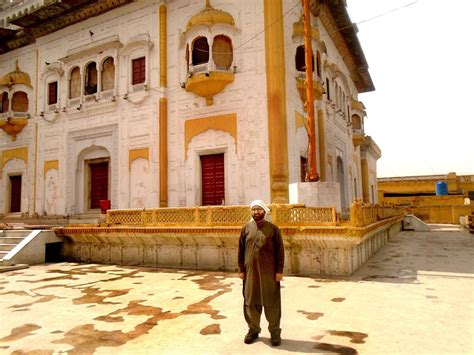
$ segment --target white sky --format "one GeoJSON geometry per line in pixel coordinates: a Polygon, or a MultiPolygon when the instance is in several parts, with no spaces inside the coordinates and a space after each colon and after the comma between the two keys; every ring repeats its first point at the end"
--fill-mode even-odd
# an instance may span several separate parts
{"type": "Polygon", "coordinates": [[[369,69],[376,91],[358,96],[366,107],[365,133],[374,139],[382,151],[382,157],[378,162],[378,177],[442,174],[455,171],[458,175],[474,174],[474,71],[474,30],[472,18],[474,14],[474,0],[347,0],[348,10],[352,21],[358,24],[358,37],[369,65],[369,69]],[[362,23],[360,22],[385,13],[387,14],[362,23]],[[395,11],[390,11],[414,2],[413,4],[395,11]]]}

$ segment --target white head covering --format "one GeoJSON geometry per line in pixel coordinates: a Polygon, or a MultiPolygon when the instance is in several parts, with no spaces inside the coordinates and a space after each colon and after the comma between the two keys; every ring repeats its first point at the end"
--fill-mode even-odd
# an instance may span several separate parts
{"type": "Polygon", "coordinates": [[[268,206],[266,205],[264,201],[260,200],[255,200],[251,202],[250,207],[251,209],[256,206],[263,208],[266,213],[270,212],[270,210],[268,206]]]}

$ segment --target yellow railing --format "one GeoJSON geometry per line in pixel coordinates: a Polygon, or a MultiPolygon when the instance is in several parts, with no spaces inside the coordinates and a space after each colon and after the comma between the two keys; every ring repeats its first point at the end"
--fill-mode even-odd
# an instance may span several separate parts
{"type": "MultiPolygon", "coordinates": [[[[112,226],[122,225],[127,226],[241,226],[251,219],[249,206],[201,206],[199,207],[171,208],[112,210],[107,211],[107,225],[112,226]]],[[[335,207],[306,207],[300,204],[290,205],[270,204],[272,222],[280,226],[335,226],[342,225],[335,207]]],[[[404,213],[403,208],[389,206],[367,205],[357,201],[352,204],[350,212],[350,222],[343,225],[362,227],[404,213]]]]}
{"type": "MultiPolygon", "coordinates": [[[[130,209],[126,210],[111,210],[107,211],[107,225],[146,226],[240,226],[247,222],[251,217],[249,206],[208,206],[206,207],[180,208],[166,208],[135,210],[130,209]]],[[[301,205],[270,205],[272,221],[279,225],[337,225],[337,215],[334,207],[312,208],[308,208],[301,205]]]]}
{"type": "Polygon", "coordinates": [[[352,226],[359,227],[363,227],[382,220],[397,216],[401,216],[405,213],[405,209],[403,207],[393,206],[370,205],[364,204],[359,201],[354,201],[351,207],[350,212],[350,221],[352,226]]]}

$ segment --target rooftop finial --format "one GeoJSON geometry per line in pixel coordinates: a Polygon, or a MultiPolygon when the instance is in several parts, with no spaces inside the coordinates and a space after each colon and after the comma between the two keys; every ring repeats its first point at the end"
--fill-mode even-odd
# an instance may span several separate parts
{"type": "Polygon", "coordinates": [[[206,8],[211,8],[212,7],[210,3],[210,0],[206,0],[206,8]]]}

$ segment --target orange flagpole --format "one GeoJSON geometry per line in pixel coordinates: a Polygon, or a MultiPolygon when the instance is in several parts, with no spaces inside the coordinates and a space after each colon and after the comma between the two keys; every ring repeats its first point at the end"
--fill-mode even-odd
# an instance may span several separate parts
{"type": "Polygon", "coordinates": [[[305,55],[306,79],[306,101],[305,105],[308,116],[308,130],[309,128],[308,137],[309,143],[308,147],[309,169],[307,169],[306,177],[306,181],[314,182],[315,181],[319,181],[319,176],[317,172],[315,141],[315,125],[314,108],[313,85],[313,73],[312,56],[311,33],[310,17],[309,0],[302,0],[304,14],[303,18],[304,22],[305,55]]]}

